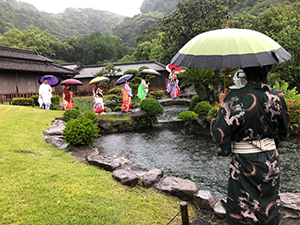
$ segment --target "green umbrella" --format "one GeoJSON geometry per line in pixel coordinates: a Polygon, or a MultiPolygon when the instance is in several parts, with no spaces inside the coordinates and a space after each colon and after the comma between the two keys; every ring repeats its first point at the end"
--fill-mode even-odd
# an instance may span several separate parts
{"type": "Polygon", "coordinates": [[[232,68],[236,67],[240,68],[280,64],[291,59],[292,57],[286,50],[271,38],[259,32],[245,29],[226,28],[224,29],[214,30],[203,33],[195,37],[183,46],[176,55],[172,58],[171,63],[180,66],[199,68],[216,68],[220,69],[225,68],[232,68]]]}

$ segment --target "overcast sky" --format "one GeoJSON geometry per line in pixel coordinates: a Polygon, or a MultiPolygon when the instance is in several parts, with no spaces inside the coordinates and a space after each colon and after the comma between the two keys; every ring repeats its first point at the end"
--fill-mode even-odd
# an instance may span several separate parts
{"type": "Polygon", "coordinates": [[[18,0],[20,1],[29,3],[33,5],[40,11],[44,11],[50,13],[63,13],[66,8],[91,8],[99,10],[104,10],[121,15],[132,17],[140,13],[139,7],[140,8],[144,0],[18,0]]]}

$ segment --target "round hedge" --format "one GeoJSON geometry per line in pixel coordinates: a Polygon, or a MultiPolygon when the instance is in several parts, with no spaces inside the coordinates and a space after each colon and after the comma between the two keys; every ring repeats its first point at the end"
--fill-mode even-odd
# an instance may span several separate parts
{"type": "Polygon", "coordinates": [[[93,112],[89,110],[87,111],[85,111],[83,115],[85,117],[91,120],[92,120],[93,123],[96,123],[98,120],[98,116],[93,112]]]}
{"type": "Polygon", "coordinates": [[[143,99],[140,104],[140,108],[146,111],[148,115],[153,116],[154,116],[158,115],[163,114],[164,110],[163,107],[156,99],[152,98],[145,98],[147,99],[143,99]]]}
{"type": "Polygon", "coordinates": [[[195,95],[191,100],[190,106],[190,110],[194,111],[192,110],[194,110],[196,105],[200,102],[201,102],[201,101],[198,95],[195,95]]]}
{"type": "Polygon", "coordinates": [[[97,128],[93,123],[93,121],[83,116],[81,116],[76,119],[72,119],[67,123],[62,135],[65,137],[65,141],[71,145],[73,146],[84,145],[88,145],[92,144],[94,140],[98,137],[98,133],[97,128]]]}
{"type": "Polygon", "coordinates": [[[73,109],[66,110],[64,113],[63,118],[64,116],[64,121],[67,122],[68,122],[72,119],[76,119],[81,113],[77,110],[73,108],[73,109]]]}
{"type": "Polygon", "coordinates": [[[201,102],[197,104],[194,110],[194,112],[200,115],[206,115],[212,107],[207,101],[201,101],[201,102]]]}
{"type": "Polygon", "coordinates": [[[198,118],[198,114],[194,113],[196,112],[190,111],[183,111],[185,112],[181,112],[178,116],[177,119],[192,120],[197,120],[198,118]]]}

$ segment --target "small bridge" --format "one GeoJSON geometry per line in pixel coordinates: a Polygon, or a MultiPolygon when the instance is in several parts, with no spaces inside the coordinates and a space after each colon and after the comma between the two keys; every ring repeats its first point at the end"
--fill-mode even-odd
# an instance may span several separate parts
{"type": "Polygon", "coordinates": [[[170,98],[166,99],[160,99],[158,100],[163,107],[173,105],[177,105],[190,106],[191,100],[189,99],[175,99],[170,98]]]}

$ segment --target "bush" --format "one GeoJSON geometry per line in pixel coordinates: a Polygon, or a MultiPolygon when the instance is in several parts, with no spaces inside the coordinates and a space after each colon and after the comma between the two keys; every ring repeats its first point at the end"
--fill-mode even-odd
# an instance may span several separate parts
{"type": "Polygon", "coordinates": [[[194,112],[200,115],[207,115],[207,114],[212,107],[211,106],[207,101],[201,101],[201,102],[197,104],[194,110],[194,112]]]}
{"type": "Polygon", "coordinates": [[[286,103],[288,110],[289,116],[291,123],[299,123],[300,121],[300,101],[299,101],[292,99],[286,99],[286,103]]]}
{"type": "Polygon", "coordinates": [[[73,146],[84,145],[88,145],[92,144],[94,140],[98,137],[98,133],[97,128],[93,123],[93,121],[83,116],[81,116],[76,119],[72,119],[67,123],[62,135],[65,137],[65,141],[71,145],[73,146]]]}
{"type": "Polygon", "coordinates": [[[93,112],[88,110],[89,111],[85,111],[83,114],[83,116],[87,118],[88,119],[93,120],[91,121],[95,124],[98,120],[98,116],[93,112]]]}
{"type": "Polygon", "coordinates": [[[12,103],[12,105],[29,106],[34,106],[34,100],[31,98],[13,98],[12,103]]]}
{"type": "Polygon", "coordinates": [[[210,121],[215,117],[217,116],[218,109],[214,106],[215,107],[212,107],[209,111],[207,116],[207,120],[210,121]]]}
{"type": "Polygon", "coordinates": [[[198,118],[198,114],[194,113],[196,112],[190,111],[183,111],[185,112],[181,112],[178,116],[177,119],[192,120],[197,120],[198,118]]]}
{"type": "Polygon", "coordinates": [[[30,97],[33,99],[34,103],[35,106],[39,106],[38,100],[39,96],[40,95],[34,95],[30,97]]]}
{"type": "Polygon", "coordinates": [[[155,96],[155,98],[160,99],[163,97],[164,93],[164,91],[154,91],[150,92],[150,94],[151,95],[155,96]]]}
{"type": "Polygon", "coordinates": [[[105,99],[108,100],[117,101],[122,100],[122,96],[117,96],[119,95],[111,94],[113,95],[109,95],[105,96],[105,99]]]}
{"type": "Polygon", "coordinates": [[[114,112],[118,112],[121,111],[121,106],[118,106],[113,109],[114,112]]]}
{"type": "Polygon", "coordinates": [[[196,105],[201,101],[198,95],[195,95],[191,100],[190,106],[190,110],[193,111],[194,111],[196,105]]]}
{"type": "Polygon", "coordinates": [[[64,116],[64,121],[67,122],[68,122],[72,119],[76,119],[80,114],[81,113],[77,110],[73,108],[73,109],[66,110],[64,113],[63,118],[64,116]]]}
{"type": "Polygon", "coordinates": [[[60,105],[60,96],[56,95],[53,95],[51,99],[51,103],[53,103],[53,105],[58,106],[56,105],[60,105]]]}
{"type": "Polygon", "coordinates": [[[142,100],[140,104],[140,108],[146,111],[149,116],[155,116],[161,114],[163,114],[164,110],[163,107],[156,99],[152,98],[147,98],[143,100],[142,100]]]}
{"type": "Polygon", "coordinates": [[[122,94],[122,88],[112,88],[114,89],[110,89],[108,92],[109,95],[114,94],[112,95],[117,95],[121,96],[122,94]]]}

